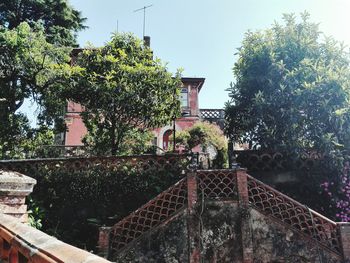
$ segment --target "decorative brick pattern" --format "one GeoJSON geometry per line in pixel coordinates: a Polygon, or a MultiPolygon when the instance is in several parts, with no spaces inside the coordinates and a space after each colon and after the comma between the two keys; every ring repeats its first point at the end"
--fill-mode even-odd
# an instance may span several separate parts
{"type": "Polygon", "coordinates": [[[315,166],[323,157],[322,155],[314,152],[305,152],[296,158],[291,158],[284,153],[280,152],[267,152],[251,150],[246,150],[242,151],[234,151],[233,153],[236,157],[236,161],[243,167],[248,168],[248,171],[280,171],[289,170],[293,168],[295,170],[308,170],[315,166]]]}
{"type": "Polygon", "coordinates": [[[231,199],[238,200],[237,192],[236,177],[236,171],[232,170],[200,170],[197,172],[198,184],[198,192],[199,196],[208,199],[223,199],[227,198],[231,199]]]}
{"type": "Polygon", "coordinates": [[[101,167],[112,170],[121,168],[127,165],[132,165],[134,169],[138,169],[144,171],[154,170],[155,171],[163,170],[180,171],[186,168],[190,161],[190,155],[168,154],[170,155],[150,155],[128,156],[95,157],[75,158],[64,158],[42,159],[16,160],[0,160],[0,170],[8,170],[15,171],[32,176],[41,170],[44,169],[52,171],[73,172],[85,171],[92,168],[101,167]]]}
{"type": "MultiPolygon", "coordinates": [[[[42,145],[44,146],[39,146],[39,147],[35,153],[34,152],[30,152],[26,154],[26,158],[33,158],[66,157],[82,157],[93,156],[93,155],[89,150],[89,148],[83,145],[42,145]]],[[[75,115],[73,118],[76,117],[75,115]]],[[[65,119],[68,120],[69,118],[65,119]]]]}
{"type": "Polygon", "coordinates": [[[294,229],[316,240],[326,247],[335,252],[341,255],[341,250],[340,237],[338,232],[336,223],[328,219],[288,197],[268,186],[248,175],[248,183],[249,201],[252,206],[267,215],[277,219],[290,226],[294,229]]]}
{"type": "Polygon", "coordinates": [[[118,251],[137,238],[152,228],[156,227],[161,223],[168,219],[178,211],[186,207],[187,205],[187,179],[185,178],[176,184],[168,189],[134,212],[112,227],[110,238],[110,249],[112,254],[118,251]]]}
{"type": "Polygon", "coordinates": [[[253,207],[268,218],[284,223],[287,229],[293,229],[308,238],[317,242],[321,247],[325,248],[337,258],[342,258],[346,253],[348,238],[348,231],[343,230],[343,236],[338,225],[317,213],[248,175],[244,169],[238,170],[198,170],[194,172],[189,172],[187,177],[115,225],[112,229],[110,237],[110,255],[112,259],[129,244],[140,237],[148,231],[160,225],[183,208],[188,207],[188,226],[189,258],[190,262],[200,262],[201,255],[198,244],[200,229],[198,218],[196,214],[195,204],[203,198],[207,200],[234,201],[238,202],[241,219],[240,227],[242,240],[243,262],[250,263],[254,261],[254,252],[252,240],[251,229],[249,222],[251,213],[249,207],[253,207]]]}

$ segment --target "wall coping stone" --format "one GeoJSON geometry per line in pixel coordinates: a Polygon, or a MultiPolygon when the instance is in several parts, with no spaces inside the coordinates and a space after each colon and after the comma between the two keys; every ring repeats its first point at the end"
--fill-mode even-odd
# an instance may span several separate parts
{"type": "Polygon", "coordinates": [[[31,261],[30,259],[39,257],[43,259],[46,258],[50,259],[39,262],[52,262],[81,263],[87,263],[91,262],[102,263],[106,263],[111,262],[98,256],[65,243],[38,230],[25,224],[19,223],[21,222],[7,215],[0,214],[0,237],[4,239],[13,247],[20,252],[31,261]]]}
{"type": "Polygon", "coordinates": [[[32,178],[17,172],[13,171],[0,170],[0,183],[11,183],[30,184],[36,184],[36,180],[32,178]]]}

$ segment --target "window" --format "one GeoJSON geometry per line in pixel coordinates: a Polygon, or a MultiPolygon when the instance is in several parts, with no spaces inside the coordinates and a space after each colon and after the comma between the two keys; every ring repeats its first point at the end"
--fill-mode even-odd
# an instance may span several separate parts
{"type": "Polygon", "coordinates": [[[173,142],[172,140],[173,136],[172,137],[173,133],[173,130],[172,130],[168,129],[170,130],[165,131],[163,135],[163,149],[166,150],[170,150],[172,148],[173,142]]]}
{"type": "Polygon", "coordinates": [[[188,107],[188,89],[186,88],[182,88],[181,90],[180,97],[181,107],[188,107]]]}

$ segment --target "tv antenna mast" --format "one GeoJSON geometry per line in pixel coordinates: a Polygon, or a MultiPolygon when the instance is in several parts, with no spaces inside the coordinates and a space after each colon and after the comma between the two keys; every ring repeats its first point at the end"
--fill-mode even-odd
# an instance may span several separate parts
{"type": "Polygon", "coordinates": [[[145,6],[139,9],[135,10],[134,11],[134,12],[138,12],[143,10],[144,15],[143,18],[143,39],[145,36],[145,25],[146,13],[146,9],[152,7],[153,5],[152,3],[151,5],[145,6]]]}

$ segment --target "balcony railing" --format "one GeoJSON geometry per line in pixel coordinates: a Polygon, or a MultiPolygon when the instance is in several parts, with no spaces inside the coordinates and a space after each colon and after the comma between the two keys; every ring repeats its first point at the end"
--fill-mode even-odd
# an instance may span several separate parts
{"type": "Polygon", "coordinates": [[[206,120],[223,120],[224,118],[224,110],[222,109],[200,109],[200,118],[206,120]]]}
{"type": "Polygon", "coordinates": [[[225,113],[223,109],[200,109],[200,119],[208,122],[217,124],[223,131],[224,128],[224,119],[225,113]]]}

